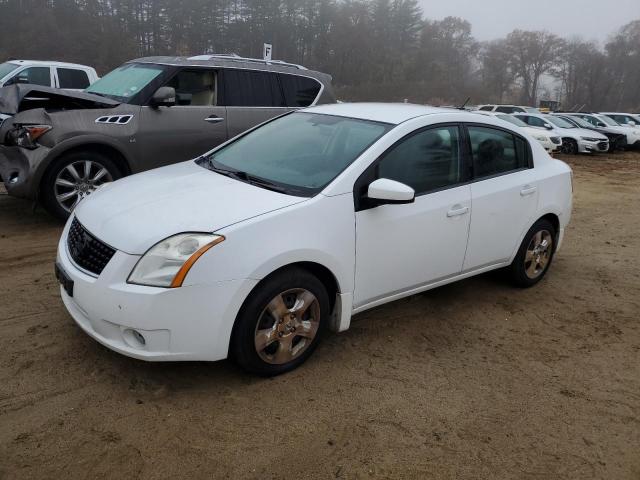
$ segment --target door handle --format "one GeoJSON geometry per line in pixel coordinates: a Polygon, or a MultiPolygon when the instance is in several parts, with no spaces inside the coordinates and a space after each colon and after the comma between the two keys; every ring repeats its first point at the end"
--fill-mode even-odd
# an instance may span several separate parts
{"type": "Polygon", "coordinates": [[[462,207],[459,205],[457,205],[447,212],[447,217],[450,217],[449,218],[458,216],[463,215],[469,212],[469,207],[462,207]]]}
{"type": "Polygon", "coordinates": [[[213,115],[210,116],[204,119],[206,122],[213,123],[218,123],[224,121],[224,118],[213,115]]]}
{"type": "Polygon", "coordinates": [[[524,197],[525,196],[530,195],[536,192],[537,188],[536,186],[526,185],[521,189],[520,194],[520,195],[524,197]]]}

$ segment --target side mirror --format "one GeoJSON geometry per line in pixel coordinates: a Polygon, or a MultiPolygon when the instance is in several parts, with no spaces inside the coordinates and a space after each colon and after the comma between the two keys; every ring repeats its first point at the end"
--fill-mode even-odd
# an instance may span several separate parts
{"type": "Polygon", "coordinates": [[[636,126],[636,122],[634,121],[628,121],[628,125],[632,126],[636,126]]]}
{"type": "Polygon", "coordinates": [[[606,125],[602,122],[597,122],[597,125],[595,126],[602,128],[606,127],[606,125]]]}
{"type": "Polygon", "coordinates": [[[546,130],[551,130],[553,129],[552,125],[548,123],[544,123],[544,128],[548,129],[546,130]]]}
{"type": "Polygon", "coordinates": [[[410,187],[402,183],[388,179],[382,178],[374,181],[368,186],[367,199],[378,205],[391,204],[402,204],[413,203],[415,199],[415,191],[410,187]]]}
{"type": "Polygon", "coordinates": [[[166,87],[160,87],[153,95],[150,102],[150,105],[155,108],[162,106],[170,107],[176,105],[176,93],[174,88],[165,86],[166,87]]]}

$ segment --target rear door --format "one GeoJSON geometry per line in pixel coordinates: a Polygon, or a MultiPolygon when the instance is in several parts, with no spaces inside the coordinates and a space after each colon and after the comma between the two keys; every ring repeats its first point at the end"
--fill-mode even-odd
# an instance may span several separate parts
{"type": "Polygon", "coordinates": [[[521,237],[532,224],[537,211],[538,193],[538,183],[533,165],[532,153],[527,140],[508,130],[491,126],[470,124],[466,126],[471,152],[474,180],[471,184],[471,199],[473,207],[467,250],[463,270],[468,271],[506,262],[518,246],[521,237]]]}
{"type": "Polygon", "coordinates": [[[222,85],[221,95],[227,110],[228,128],[229,138],[233,137],[261,123],[293,109],[287,106],[277,73],[265,71],[233,69],[225,69],[221,71],[222,85]]]}
{"type": "Polygon", "coordinates": [[[146,169],[195,158],[222,143],[228,138],[227,127],[228,121],[226,108],[218,105],[218,72],[214,69],[194,68],[179,70],[165,85],[176,89],[176,105],[171,107],[159,107],[145,106],[141,107],[139,126],[136,142],[142,169],[146,169]]]}

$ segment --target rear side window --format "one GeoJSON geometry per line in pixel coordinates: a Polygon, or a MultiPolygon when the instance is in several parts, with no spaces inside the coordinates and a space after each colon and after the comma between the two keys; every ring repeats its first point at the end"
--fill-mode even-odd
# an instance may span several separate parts
{"type": "Polygon", "coordinates": [[[523,115],[521,116],[516,116],[528,124],[535,127],[544,127],[545,125],[545,121],[537,117],[523,115]]]}
{"type": "Polygon", "coordinates": [[[474,176],[478,178],[496,175],[529,167],[528,156],[528,148],[525,140],[505,131],[487,127],[469,126],[468,129],[472,153],[474,176]]]}
{"type": "Polygon", "coordinates": [[[314,102],[320,91],[321,86],[319,82],[311,78],[294,75],[279,74],[286,101],[287,107],[308,107],[314,102]]]}
{"type": "Polygon", "coordinates": [[[90,83],[87,73],[83,70],[63,68],[57,68],[57,71],[60,88],[67,89],[84,89],[88,87],[90,83]]]}
{"type": "Polygon", "coordinates": [[[484,106],[479,109],[479,110],[484,111],[492,111],[494,107],[492,106],[484,106]]]}
{"type": "Polygon", "coordinates": [[[499,112],[509,114],[516,112],[522,112],[522,110],[518,108],[514,107],[504,106],[500,106],[496,108],[496,111],[499,112]]]}
{"type": "Polygon", "coordinates": [[[284,99],[278,83],[277,74],[270,72],[243,70],[230,70],[228,69],[224,71],[224,93],[225,105],[230,106],[282,107],[285,106],[284,99]]]}

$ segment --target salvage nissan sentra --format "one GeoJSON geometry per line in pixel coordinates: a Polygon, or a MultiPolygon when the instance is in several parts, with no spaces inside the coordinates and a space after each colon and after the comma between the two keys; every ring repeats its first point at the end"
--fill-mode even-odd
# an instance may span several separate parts
{"type": "Polygon", "coordinates": [[[59,244],[56,269],[65,306],[81,328],[99,342],[120,353],[144,360],[218,360],[230,357],[248,371],[264,375],[280,374],[297,367],[313,353],[326,327],[338,332],[348,329],[352,315],[372,307],[492,269],[506,268],[516,285],[527,287],[536,284],[547,272],[570,219],[572,201],[571,168],[548,155],[536,140],[507,122],[466,112],[409,105],[367,104],[340,104],[306,109],[274,119],[235,138],[197,159],[143,173],[104,185],[76,209],[66,224],[59,244]]]}

